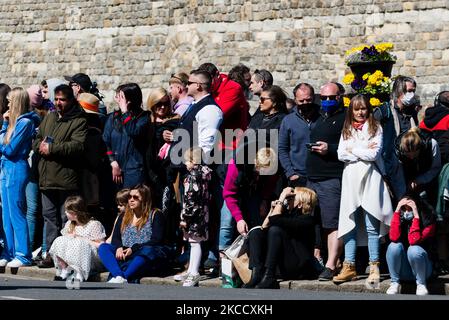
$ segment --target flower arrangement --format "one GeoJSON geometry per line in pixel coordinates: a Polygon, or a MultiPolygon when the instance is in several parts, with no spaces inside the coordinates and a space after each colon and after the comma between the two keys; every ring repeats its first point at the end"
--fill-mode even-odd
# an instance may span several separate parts
{"type": "Polygon", "coordinates": [[[395,62],[397,58],[396,56],[391,54],[389,51],[393,49],[394,45],[391,43],[381,43],[374,45],[363,45],[356,47],[350,49],[346,51],[345,60],[346,64],[358,63],[363,62],[386,61],[390,61],[395,62]]]}
{"type": "MultiPolygon", "coordinates": [[[[393,49],[393,43],[382,43],[374,45],[364,45],[352,48],[346,52],[345,62],[351,68],[352,72],[346,74],[343,79],[343,83],[351,86],[354,91],[359,94],[364,94],[370,96],[371,105],[374,107],[380,106],[388,97],[391,92],[391,78],[390,78],[392,66],[396,62],[396,57],[387,51],[393,49]]],[[[347,105],[350,105],[348,100],[347,105]]]]}

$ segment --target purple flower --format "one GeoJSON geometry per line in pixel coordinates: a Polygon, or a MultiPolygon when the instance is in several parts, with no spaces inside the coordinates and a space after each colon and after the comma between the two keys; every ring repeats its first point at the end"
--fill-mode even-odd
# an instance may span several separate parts
{"type": "Polygon", "coordinates": [[[351,87],[355,90],[357,91],[364,88],[367,84],[367,81],[366,81],[362,79],[357,78],[351,83],[351,87]]]}

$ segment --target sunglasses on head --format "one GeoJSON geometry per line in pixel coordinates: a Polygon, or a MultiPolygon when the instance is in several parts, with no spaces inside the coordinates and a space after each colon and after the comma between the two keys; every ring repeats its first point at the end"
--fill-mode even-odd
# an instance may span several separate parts
{"type": "Polygon", "coordinates": [[[129,201],[131,199],[138,201],[141,201],[141,198],[137,195],[129,195],[128,197],[129,201]]]}
{"type": "Polygon", "coordinates": [[[187,83],[179,77],[174,74],[171,74],[171,78],[179,80],[182,84],[187,85],[187,83]]]}
{"type": "Polygon", "coordinates": [[[325,96],[321,95],[320,98],[322,101],[327,100],[336,100],[336,99],[338,95],[333,95],[325,96]]]}

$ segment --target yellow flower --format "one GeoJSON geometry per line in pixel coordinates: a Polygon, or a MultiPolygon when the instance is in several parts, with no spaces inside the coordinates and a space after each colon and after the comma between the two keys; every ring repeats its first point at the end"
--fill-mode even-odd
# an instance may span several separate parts
{"type": "Polygon", "coordinates": [[[349,98],[345,96],[344,98],[343,96],[344,107],[349,107],[350,103],[350,99],[349,98]]]}
{"type": "Polygon", "coordinates": [[[376,45],[375,46],[376,50],[380,51],[378,52],[383,52],[391,50],[394,46],[392,43],[381,43],[376,45]]]}
{"type": "Polygon", "coordinates": [[[383,78],[383,73],[380,71],[378,70],[373,73],[373,74],[369,76],[367,82],[369,85],[376,86],[380,85],[383,78]]]}
{"type": "Polygon", "coordinates": [[[379,99],[372,97],[374,98],[370,98],[370,103],[372,106],[373,107],[377,107],[381,105],[381,101],[379,99]]]}
{"type": "Polygon", "coordinates": [[[367,80],[370,75],[370,73],[365,73],[367,74],[364,74],[362,78],[363,80],[367,80]]]}
{"type": "Polygon", "coordinates": [[[343,79],[343,83],[346,84],[350,84],[354,81],[354,77],[355,78],[353,73],[349,73],[345,75],[343,79]]]}

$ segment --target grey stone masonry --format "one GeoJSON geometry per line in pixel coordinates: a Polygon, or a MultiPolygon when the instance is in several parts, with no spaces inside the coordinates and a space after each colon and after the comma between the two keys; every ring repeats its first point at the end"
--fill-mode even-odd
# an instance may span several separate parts
{"type": "Polygon", "coordinates": [[[182,71],[188,72],[203,62],[214,62],[225,74],[237,63],[242,62],[252,69],[265,68],[275,74],[275,83],[285,88],[291,97],[291,89],[299,82],[309,82],[317,88],[328,80],[341,81],[348,69],[344,62],[344,54],[347,49],[365,43],[393,42],[395,46],[393,53],[399,58],[393,69],[393,75],[409,75],[416,78],[420,95],[425,103],[431,102],[436,93],[449,87],[449,0],[428,1],[418,0],[328,0],[310,1],[288,0],[178,0],[158,1],[136,0],[110,0],[68,1],[56,0],[40,1],[23,0],[14,2],[0,1],[0,81],[13,86],[28,86],[44,79],[82,72],[89,74],[106,96],[106,101],[111,107],[114,89],[122,82],[138,82],[144,90],[145,98],[151,88],[168,85],[167,81],[171,73],[182,71]]]}

